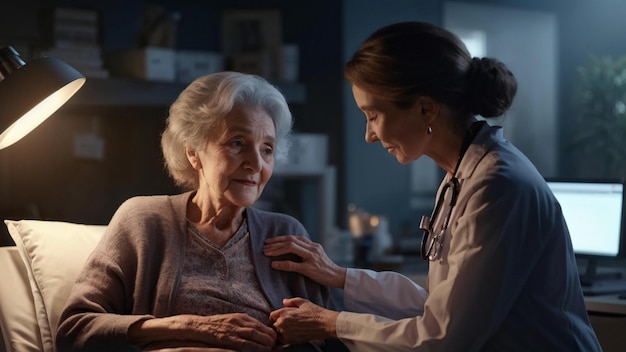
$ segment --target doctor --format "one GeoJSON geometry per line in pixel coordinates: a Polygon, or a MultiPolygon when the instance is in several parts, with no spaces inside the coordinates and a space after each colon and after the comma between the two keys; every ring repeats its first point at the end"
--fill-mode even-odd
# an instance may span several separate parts
{"type": "Polygon", "coordinates": [[[486,119],[503,115],[513,102],[517,87],[516,79],[503,63],[493,58],[472,58],[460,40],[450,32],[428,23],[406,22],[387,26],[372,34],[346,65],[345,76],[351,84],[355,102],[365,115],[367,143],[378,142],[403,165],[427,155],[447,172],[440,186],[432,215],[422,218],[422,257],[430,262],[427,288],[422,288],[398,273],[342,268],[330,261],[320,245],[298,236],[278,236],[266,241],[264,252],[269,256],[293,253],[301,257],[302,262],[284,261],[271,263],[275,269],[302,273],[321,284],[344,289],[345,311],[338,312],[322,308],[302,298],[284,299],[284,307],[271,313],[270,318],[280,337],[289,343],[337,336],[353,351],[602,351],[589,323],[568,230],[559,205],[536,168],[519,150],[503,137],[502,129],[475,119],[476,114],[486,119]]]}

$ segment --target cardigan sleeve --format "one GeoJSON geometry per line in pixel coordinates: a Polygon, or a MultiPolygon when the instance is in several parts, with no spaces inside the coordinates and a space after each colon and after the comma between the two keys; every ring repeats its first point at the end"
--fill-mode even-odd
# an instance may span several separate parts
{"type": "Polygon", "coordinates": [[[132,287],[128,285],[130,278],[122,266],[112,258],[117,257],[135,257],[131,246],[117,245],[121,242],[116,239],[121,233],[116,225],[108,227],[102,240],[88,260],[76,280],[61,316],[56,338],[56,344],[59,351],[76,351],[99,350],[104,347],[120,351],[131,350],[127,337],[128,328],[135,322],[153,317],[150,315],[130,315],[130,306],[133,299],[131,292],[132,287]]]}
{"type": "Polygon", "coordinates": [[[153,318],[156,309],[154,301],[161,295],[159,283],[162,267],[164,248],[168,245],[155,237],[172,231],[167,227],[168,211],[167,202],[155,201],[160,198],[142,197],[128,200],[121,205],[112,218],[100,242],[87,260],[74,285],[60,319],[55,342],[59,351],[131,351],[135,349],[128,341],[127,332],[130,326],[137,321],[153,318]],[[145,202],[150,202],[150,208],[145,202]]]}

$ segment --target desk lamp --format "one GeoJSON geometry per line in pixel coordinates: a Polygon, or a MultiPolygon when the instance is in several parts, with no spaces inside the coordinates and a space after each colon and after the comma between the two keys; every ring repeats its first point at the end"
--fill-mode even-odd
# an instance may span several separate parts
{"type": "Polygon", "coordinates": [[[43,122],[58,109],[81,88],[86,79],[82,74],[61,60],[50,57],[45,57],[25,63],[17,52],[10,46],[0,48],[0,149],[6,148],[19,140],[43,122]]]}

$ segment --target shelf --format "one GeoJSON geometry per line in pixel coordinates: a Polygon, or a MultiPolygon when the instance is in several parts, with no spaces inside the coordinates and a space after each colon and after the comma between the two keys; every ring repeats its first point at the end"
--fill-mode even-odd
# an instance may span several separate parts
{"type": "MultiPolygon", "coordinates": [[[[75,97],[68,102],[68,105],[75,106],[115,106],[119,107],[130,106],[144,106],[149,107],[168,106],[177,98],[180,93],[187,85],[183,83],[147,81],[133,79],[115,78],[104,79],[88,78],[82,89],[77,92],[75,97]]],[[[288,103],[304,103],[306,99],[306,88],[303,84],[297,83],[273,83],[285,96],[288,103]]]]}

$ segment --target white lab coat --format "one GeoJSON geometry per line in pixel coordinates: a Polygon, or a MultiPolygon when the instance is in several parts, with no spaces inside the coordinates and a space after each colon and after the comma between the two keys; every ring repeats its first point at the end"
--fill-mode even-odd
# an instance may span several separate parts
{"type": "MultiPolygon", "coordinates": [[[[429,264],[428,291],[397,273],[354,269],[348,269],[344,291],[345,311],[339,314],[336,325],[337,335],[351,351],[461,351],[465,352],[478,351],[602,351],[590,325],[579,281],[577,267],[566,225],[556,200],[536,169],[526,157],[503,137],[501,128],[483,125],[462,160],[457,174],[460,184],[460,191],[445,238],[442,256],[429,264]]],[[[434,230],[440,229],[442,218],[449,212],[447,199],[435,223],[434,230]]],[[[441,185],[451,178],[447,175],[441,185]]]]}

